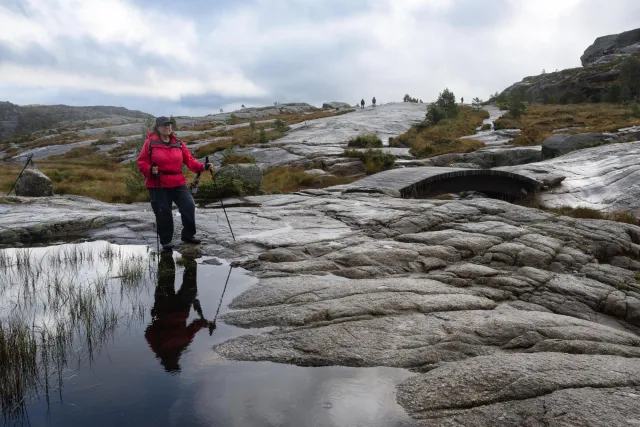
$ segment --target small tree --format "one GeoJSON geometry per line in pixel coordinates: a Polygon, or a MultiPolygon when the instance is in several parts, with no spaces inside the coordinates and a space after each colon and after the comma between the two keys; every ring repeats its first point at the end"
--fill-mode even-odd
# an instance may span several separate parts
{"type": "Polygon", "coordinates": [[[261,126],[259,132],[259,142],[263,144],[268,142],[268,141],[265,128],[263,127],[265,126],[261,126]]]}
{"type": "Polygon", "coordinates": [[[253,134],[256,130],[256,125],[255,121],[251,121],[249,125],[250,133],[253,134]]]}
{"type": "Polygon", "coordinates": [[[472,99],[472,107],[473,107],[478,110],[480,109],[483,102],[479,97],[476,97],[472,99]]]}
{"type": "Polygon", "coordinates": [[[243,105],[242,103],[241,108],[243,108],[244,110],[245,106],[244,103],[243,105]]]}
{"type": "Polygon", "coordinates": [[[631,89],[629,85],[625,84],[624,84],[620,87],[619,94],[619,101],[625,103],[633,99],[633,94],[631,89]]]}
{"type": "Polygon", "coordinates": [[[439,94],[438,98],[435,104],[443,110],[446,118],[457,118],[459,111],[459,107],[456,102],[455,94],[447,88],[443,92],[439,94]]]}
{"type": "Polygon", "coordinates": [[[176,124],[176,119],[171,115],[169,119],[172,125],[172,129],[175,131],[176,130],[178,130],[177,123],[176,124]]]}
{"type": "Polygon", "coordinates": [[[445,110],[436,103],[431,103],[428,108],[426,116],[426,123],[431,126],[435,125],[439,122],[447,117],[445,110]]]}
{"type": "Polygon", "coordinates": [[[274,121],[274,127],[276,130],[277,131],[281,133],[286,132],[289,128],[285,120],[279,118],[274,121]]]}
{"type": "Polygon", "coordinates": [[[622,79],[626,84],[629,88],[632,98],[640,97],[640,57],[636,57],[632,56],[624,61],[621,67],[621,75],[622,79]]]}
{"type": "Polygon", "coordinates": [[[512,118],[516,119],[520,118],[522,114],[526,111],[526,106],[522,100],[522,96],[519,92],[514,92],[509,96],[508,105],[509,113],[512,118]]]}
{"type": "Polygon", "coordinates": [[[223,113],[223,109],[221,107],[220,112],[221,113],[223,113]]]}

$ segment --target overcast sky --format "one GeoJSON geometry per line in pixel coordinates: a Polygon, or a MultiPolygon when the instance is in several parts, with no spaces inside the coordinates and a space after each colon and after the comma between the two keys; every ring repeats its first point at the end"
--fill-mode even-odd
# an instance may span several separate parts
{"type": "Polygon", "coordinates": [[[48,0],[0,0],[0,99],[19,104],[117,105],[157,114],[199,115],[246,106],[260,106],[280,102],[307,102],[317,105],[330,100],[353,103],[376,96],[379,102],[400,101],[405,93],[430,101],[447,86],[460,98],[487,97],[524,77],[558,69],[580,66],[579,56],[596,37],[640,27],[640,0],[48,0]]]}

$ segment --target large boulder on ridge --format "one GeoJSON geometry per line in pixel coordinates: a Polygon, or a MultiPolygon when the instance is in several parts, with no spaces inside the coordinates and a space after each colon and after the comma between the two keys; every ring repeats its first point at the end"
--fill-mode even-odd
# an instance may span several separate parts
{"type": "Polygon", "coordinates": [[[596,61],[600,58],[604,56],[616,54],[629,54],[640,53],[640,28],[618,34],[603,36],[596,39],[592,45],[587,48],[581,58],[582,65],[585,66],[596,61]]]}
{"type": "Polygon", "coordinates": [[[53,185],[51,180],[43,173],[37,169],[25,169],[24,171],[18,180],[15,189],[16,196],[35,197],[40,197],[53,196],[53,185]]]}
{"type": "Polygon", "coordinates": [[[353,108],[350,104],[342,102],[331,102],[327,103],[324,103],[322,107],[324,109],[336,109],[353,108]]]}
{"type": "Polygon", "coordinates": [[[600,133],[585,133],[576,135],[564,134],[555,134],[546,139],[542,144],[542,159],[549,159],[571,152],[587,148],[595,147],[612,141],[612,135],[600,133]]]}

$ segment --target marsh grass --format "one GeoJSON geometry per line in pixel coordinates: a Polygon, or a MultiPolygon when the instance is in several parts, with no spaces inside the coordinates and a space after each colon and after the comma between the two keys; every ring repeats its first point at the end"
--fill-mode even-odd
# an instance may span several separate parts
{"type": "Polygon", "coordinates": [[[89,244],[45,248],[9,249],[0,250],[0,404],[0,408],[5,419],[13,419],[25,415],[25,406],[32,398],[45,397],[48,401],[51,393],[62,388],[63,374],[69,370],[69,363],[73,360],[91,362],[120,327],[144,320],[145,307],[131,290],[140,291],[152,282],[157,264],[147,259],[148,255],[107,244],[97,248],[89,244]]]}

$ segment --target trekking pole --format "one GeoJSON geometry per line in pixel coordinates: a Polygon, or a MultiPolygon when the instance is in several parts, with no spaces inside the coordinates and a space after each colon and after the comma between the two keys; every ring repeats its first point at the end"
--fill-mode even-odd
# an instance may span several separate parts
{"type": "Polygon", "coordinates": [[[213,320],[212,324],[210,324],[210,332],[214,329],[215,329],[216,324],[216,320],[220,310],[224,297],[229,280],[233,268],[234,267],[230,266],[229,272],[227,277],[225,283],[218,307],[213,320]]]}
{"type": "Polygon", "coordinates": [[[33,154],[30,154],[28,157],[24,167],[23,168],[18,176],[18,177],[13,185],[10,189],[6,196],[8,196],[17,184],[24,171],[31,162],[33,165],[32,156],[33,158],[33,154]]]}
{"type": "Polygon", "coordinates": [[[233,239],[235,243],[236,239],[234,234],[225,208],[222,199],[221,195],[218,189],[214,174],[212,169],[208,169],[211,173],[212,179],[214,186],[215,190],[219,195],[219,200],[226,218],[227,222],[233,238],[233,239]]]}
{"type": "MultiPolygon", "coordinates": [[[[159,238],[159,231],[158,226],[160,214],[160,204],[158,203],[157,192],[157,191],[159,187],[159,178],[158,173],[155,174],[154,175],[153,173],[156,192],[155,191],[156,213],[156,234],[157,252],[156,252],[159,256],[160,252],[159,247],[160,247],[159,238]]],[[[153,168],[157,166],[156,163],[152,163],[152,170],[153,172],[153,168]]]]}

